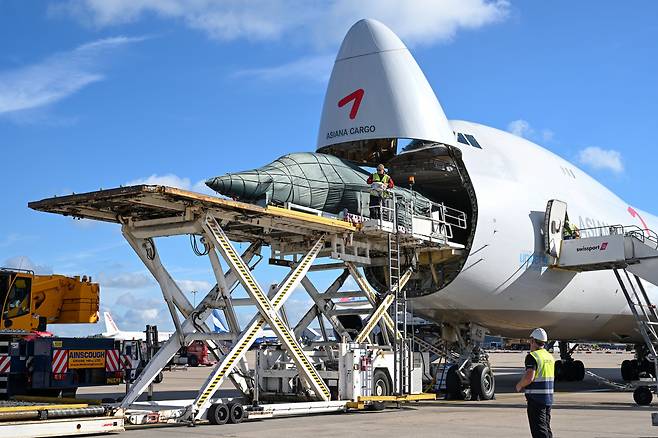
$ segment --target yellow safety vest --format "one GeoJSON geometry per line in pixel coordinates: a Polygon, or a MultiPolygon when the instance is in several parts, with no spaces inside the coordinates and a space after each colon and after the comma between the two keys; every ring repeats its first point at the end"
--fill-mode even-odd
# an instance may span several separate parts
{"type": "Polygon", "coordinates": [[[553,404],[554,378],[554,359],[551,353],[542,348],[530,353],[537,363],[537,368],[535,371],[534,379],[532,383],[526,387],[525,392],[526,398],[532,400],[541,404],[549,406],[553,404]]]}
{"type": "MultiPolygon", "coordinates": [[[[373,173],[372,176],[373,183],[381,183],[387,186],[390,179],[389,175],[385,173],[382,177],[377,173],[373,173]]],[[[377,190],[371,189],[370,192],[371,195],[376,196],[388,197],[391,195],[389,195],[387,190],[381,191],[381,192],[377,190]]]]}

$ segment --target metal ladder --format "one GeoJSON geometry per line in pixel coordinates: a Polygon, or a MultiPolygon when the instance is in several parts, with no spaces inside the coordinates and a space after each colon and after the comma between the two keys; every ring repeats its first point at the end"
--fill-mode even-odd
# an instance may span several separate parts
{"type": "Polygon", "coordinates": [[[397,202],[393,196],[392,220],[393,224],[393,232],[388,234],[387,238],[388,250],[388,255],[389,295],[394,297],[393,307],[395,328],[400,331],[400,337],[396,337],[394,343],[394,390],[401,395],[410,393],[410,371],[409,367],[410,363],[409,356],[411,352],[408,344],[407,321],[407,310],[406,289],[401,286],[401,281],[400,246],[397,215],[397,202]],[[400,330],[400,324],[402,324],[402,330],[400,330]]]}
{"type": "MultiPolygon", "coordinates": [[[[653,358],[655,375],[658,376],[658,335],[656,328],[658,325],[658,312],[655,305],[651,301],[648,296],[640,278],[636,275],[629,275],[626,269],[613,268],[613,270],[622,290],[650,354],[653,358]],[[630,292],[624,281],[624,276],[630,287],[630,292]],[[623,271],[623,278],[621,273],[623,271]],[[635,279],[635,286],[633,281],[635,279]]],[[[654,391],[658,392],[658,382],[654,382],[654,391]]]]}

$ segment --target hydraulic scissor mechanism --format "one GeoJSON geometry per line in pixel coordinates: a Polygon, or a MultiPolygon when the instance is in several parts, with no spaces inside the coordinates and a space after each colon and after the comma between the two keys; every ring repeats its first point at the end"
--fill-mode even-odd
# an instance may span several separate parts
{"type": "Polygon", "coordinates": [[[139,409],[137,400],[181,349],[196,341],[206,343],[216,361],[193,401],[167,412],[169,420],[194,423],[205,419],[217,425],[226,420],[226,413],[237,421],[239,409],[219,391],[228,378],[240,392],[246,410],[255,416],[259,411],[250,408],[281,399],[312,404],[312,409],[345,410],[348,405],[407,399],[422,392],[423,363],[429,364],[417,350],[442,351],[429,343],[413,337],[409,328],[406,287],[417,272],[419,251],[452,251],[460,246],[449,241],[449,228],[443,205],[430,217],[411,215],[412,228],[398,227],[396,203],[388,206],[389,214],[364,225],[304,210],[275,206],[262,207],[159,186],[138,186],[91,193],[46,202],[37,208],[120,223],[125,238],[159,285],[176,332],[160,348],[129,387],[117,413],[139,409]],[[196,305],[192,305],[163,264],[158,247],[159,237],[189,236],[194,254],[208,260],[216,283],[196,305]],[[254,268],[262,258],[261,249],[270,247],[271,270],[288,270],[283,278],[266,289],[257,278],[254,268]],[[285,304],[295,292],[308,294],[312,304],[297,322],[288,319],[285,304]],[[385,272],[385,290],[375,290],[365,277],[364,267],[381,267],[385,272]],[[327,288],[315,285],[313,272],[338,272],[327,288]],[[218,312],[224,316],[227,331],[214,332],[206,322],[218,312]],[[248,323],[242,324],[237,312],[238,305],[256,309],[248,323]],[[248,247],[240,255],[234,242],[248,242],[248,247]],[[352,278],[357,290],[344,290],[348,278],[352,278]],[[245,360],[250,349],[255,356],[255,367],[245,360]],[[246,293],[246,297],[235,296],[234,290],[246,293]]]}

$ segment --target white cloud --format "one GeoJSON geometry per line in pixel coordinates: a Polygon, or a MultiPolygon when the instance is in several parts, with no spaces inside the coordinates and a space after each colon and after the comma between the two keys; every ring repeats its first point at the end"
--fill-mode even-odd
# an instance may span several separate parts
{"type": "Polygon", "coordinates": [[[139,185],[162,185],[188,190],[213,196],[218,195],[206,185],[204,180],[200,180],[193,184],[189,178],[185,177],[180,177],[172,173],[161,175],[153,174],[147,177],[139,178],[129,181],[125,183],[126,186],[139,185]]]}
{"type": "Polygon", "coordinates": [[[10,70],[0,71],[0,115],[46,106],[64,98],[95,82],[103,80],[104,76],[102,72],[104,62],[109,52],[127,44],[145,39],[121,36],[98,40],[82,45],[70,51],[60,53],[50,56],[38,63],[10,70]]]}
{"type": "Polygon", "coordinates": [[[232,0],[216,1],[158,0],[77,0],[57,5],[53,9],[73,16],[86,25],[104,27],[134,22],[143,17],[153,16],[180,21],[189,27],[203,32],[211,38],[222,40],[231,40],[242,38],[253,40],[271,40],[289,36],[304,43],[309,41],[318,48],[337,44],[351,24],[365,17],[377,19],[387,24],[409,44],[429,44],[448,41],[461,29],[474,29],[504,20],[509,15],[510,3],[505,0],[409,0],[402,2],[395,0],[333,0],[321,3],[301,0],[232,0]]]}
{"type": "MultiPolygon", "coordinates": [[[[160,306],[164,306],[164,301],[153,298],[148,298],[142,295],[137,295],[131,292],[125,292],[116,299],[115,304],[118,305],[124,306],[128,308],[139,310],[154,308],[160,306]]],[[[110,311],[109,309],[106,311],[110,311]]]]}
{"type": "Polygon", "coordinates": [[[100,28],[134,22],[144,17],[156,17],[178,21],[191,28],[203,32],[210,38],[222,41],[241,39],[264,41],[285,39],[296,45],[309,46],[314,53],[281,65],[239,70],[236,75],[265,80],[298,79],[324,82],[328,78],[338,45],[351,25],[365,17],[376,19],[386,24],[409,45],[428,45],[451,41],[459,31],[476,29],[505,20],[510,13],[510,2],[506,0],[405,0],[330,0],[322,3],[300,0],[225,0],[221,1],[153,0],[71,0],[50,9],[74,17],[85,25],[100,28]]]}
{"type": "Polygon", "coordinates": [[[190,178],[182,178],[176,175],[172,174],[168,174],[162,175],[153,174],[147,177],[139,178],[128,182],[125,184],[129,186],[134,185],[162,185],[174,187],[189,190],[191,186],[190,178]]]}
{"type": "Polygon", "coordinates": [[[554,137],[554,133],[552,130],[548,129],[543,129],[541,133],[541,139],[544,141],[549,142],[547,141],[552,141],[554,137]]]}
{"type": "Polygon", "coordinates": [[[597,147],[591,146],[579,151],[578,156],[578,161],[583,164],[597,170],[609,170],[615,173],[622,173],[624,168],[621,155],[619,151],[609,149],[608,150],[597,147]]]}
{"type": "Polygon", "coordinates": [[[299,79],[323,82],[326,82],[329,78],[335,57],[335,55],[319,55],[302,58],[292,62],[272,67],[258,68],[240,70],[235,73],[235,76],[251,77],[266,81],[271,81],[285,79],[299,79]]]}
{"type": "Polygon", "coordinates": [[[508,132],[509,132],[517,136],[527,138],[533,134],[534,132],[530,125],[527,121],[522,119],[518,119],[513,121],[508,124],[507,128],[508,132]]]}
{"type": "Polygon", "coordinates": [[[17,256],[6,259],[3,263],[2,266],[9,268],[31,270],[36,274],[45,275],[49,275],[53,273],[53,269],[52,266],[46,265],[39,265],[33,262],[29,257],[25,256],[17,256]]]}
{"type": "Polygon", "coordinates": [[[209,291],[210,291],[213,286],[209,282],[205,281],[191,280],[176,280],[176,282],[181,289],[185,293],[189,293],[193,291],[196,291],[204,295],[209,291]]]}
{"type": "Polygon", "coordinates": [[[124,273],[119,273],[109,274],[100,272],[97,279],[102,288],[133,289],[140,289],[153,284],[153,283],[150,277],[144,273],[140,272],[124,273]]]}
{"type": "Polygon", "coordinates": [[[509,123],[507,127],[507,131],[517,136],[537,141],[548,142],[552,141],[554,138],[554,132],[549,129],[543,129],[538,132],[534,127],[533,128],[527,120],[519,119],[509,123]]]}

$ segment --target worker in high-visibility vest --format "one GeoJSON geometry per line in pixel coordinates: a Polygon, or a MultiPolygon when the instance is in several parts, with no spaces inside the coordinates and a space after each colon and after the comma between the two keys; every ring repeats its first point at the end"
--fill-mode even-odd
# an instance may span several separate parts
{"type": "Polygon", "coordinates": [[[563,229],[563,239],[566,240],[575,239],[580,238],[580,232],[577,226],[569,221],[569,219],[568,214],[565,219],[565,221],[563,229]]]}
{"type": "Polygon", "coordinates": [[[552,433],[550,425],[551,417],[551,409],[553,402],[554,376],[554,358],[544,347],[548,340],[546,330],[537,327],[530,335],[530,351],[525,360],[525,373],[516,386],[517,393],[524,390],[527,403],[527,414],[532,438],[552,438],[552,433]]]}
{"type": "Polygon", "coordinates": [[[379,164],[375,173],[374,173],[367,179],[367,183],[371,186],[370,193],[370,218],[380,218],[380,213],[381,207],[387,201],[384,201],[392,196],[390,191],[394,188],[394,184],[393,180],[386,172],[383,164],[379,164]]]}

